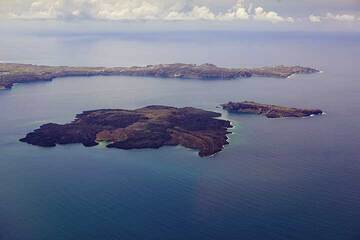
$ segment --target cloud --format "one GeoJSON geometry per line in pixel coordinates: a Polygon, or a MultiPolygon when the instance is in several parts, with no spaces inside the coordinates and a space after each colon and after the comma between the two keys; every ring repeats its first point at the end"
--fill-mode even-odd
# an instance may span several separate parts
{"type": "Polygon", "coordinates": [[[348,22],[355,22],[357,18],[356,17],[356,16],[348,14],[339,14],[327,13],[326,15],[322,16],[310,15],[308,18],[310,22],[317,23],[325,21],[329,21],[348,22]]]}
{"type": "Polygon", "coordinates": [[[243,4],[243,1],[238,1],[233,7],[224,13],[220,13],[216,14],[209,9],[208,7],[204,6],[198,7],[200,6],[196,6],[189,12],[177,11],[173,11],[168,14],[165,18],[167,20],[213,20],[226,21],[245,20],[249,20],[250,16],[247,10],[243,4]]]}
{"type": "Polygon", "coordinates": [[[260,21],[268,21],[273,23],[284,22],[294,22],[294,19],[291,17],[284,18],[277,13],[273,11],[266,12],[262,7],[257,7],[256,9],[255,7],[255,12],[254,19],[260,21]]]}
{"type": "Polygon", "coordinates": [[[137,1],[119,1],[113,4],[111,4],[105,1],[92,0],[92,5],[90,9],[89,14],[90,18],[96,19],[107,20],[134,20],[139,19],[146,20],[157,19],[160,12],[160,7],[156,5],[146,1],[141,2],[137,1]]]}
{"type": "MultiPolygon", "coordinates": [[[[229,21],[250,20],[265,21],[273,23],[286,22],[294,22],[294,19],[290,17],[283,17],[274,11],[266,11],[260,6],[253,11],[252,4],[245,6],[244,0],[238,0],[235,5],[222,12],[214,12],[209,6],[202,4],[195,4],[196,0],[123,0],[23,0],[21,8],[15,3],[8,13],[7,17],[18,19],[85,19],[108,20],[150,20],[173,21],[194,21],[198,20],[217,21],[229,21]]],[[[209,3],[209,1],[200,1],[203,3],[209,3]]]]}
{"type": "Polygon", "coordinates": [[[162,10],[162,4],[155,3],[157,1],[125,0],[118,1],[116,0],[38,0],[34,1],[28,0],[23,0],[29,4],[14,4],[12,10],[8,15],[10,18],[25,19],[83,19],[85,18],[90,19],[115,20],[144,19],[154,19],[158,17],[162,10]]]}
{"type": "Polygon", "coordinates": [[[200,6],[196,6],[189,12],[181,12],[173,11],[168,14],[164,19],[165,20],[175,20],[179,21],[184,20],[215,20],[216,18],[215,14],[212,12],[211,11],[208,7],[204,6],[198,7],[200,6]]]}
{"type": "Polygon", "coordinates": [[[43,1],[35,1],[30,4],[30,5],[27,10],[23,11],[15,12],[10,12],[9,15],[12,18],[21,18],[19,17],[26,19],[30,18],[43,19],[56,18],[58,14],[58,11],[62,6],[61,2],[57,1],[52,2],[54,3],[43,1]]]}
{"type": "MultiPolygon", "coordinates": [[[[294,23],[295,19],[289,16],[284,16],[278,12],[258,5],[253,8],[253,4],[248,0],[246,5],[244,0],[238,0],[232,7],[229,3],[236,0],[225,0],[220,3],[214,0],[17,0],[0,0],[0,18],[23,19],[45,19],[66,20],[85,19],[115,21],[142,21],[144,20],[149,21],[153,20],[162,21],[208,21],[231,22],[248,22],[252,21],[274,23],[294,23]]],[[[359,15],[342,13],[329,13],[323,14],[314,14],[304,17],[299,17],[295,20],[299,23],[308,21],[312,23],[339,22],[352,24],[359,23],[360,20],[359,15]]]]}
{"type": "Polygon", "coordinates": [[[340,15],[342,14],[336,14],[336,15],[331,13],[327,13],[326,16],[326,18],[332,20],[348,22],[352,22],[356,20],[356,17],[354,15],[344,14],[340,15]]]}
{"type": "Polygon", "coordinates": [[[248,20],[250,16],[248,12],[252,11],[250,7],[248,11],[245,7],[244,2],[245,1],[238,1],[237,4],[230,9],[225,13],[224,14],[220,13],[218,17],[221,20],[248,20]]]}
{"type": "Polygon", "coordinates": [[[309,21],[314,23],[318,23],[321,22],[321,17],[319,16],[314,15],[310,15],[309,17],[309,21]]]}

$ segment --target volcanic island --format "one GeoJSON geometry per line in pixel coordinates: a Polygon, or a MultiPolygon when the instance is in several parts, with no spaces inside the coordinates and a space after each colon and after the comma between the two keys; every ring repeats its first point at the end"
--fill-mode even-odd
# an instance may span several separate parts
{"type": "Polygon", "coordinates": [[[319,109],[308,109],[288,107],[267,104],[263,104],[251,101],[246,101],[242,102],[230,102],[221,105],[223,109],[231,113],[238,113],[251,114],[262,115],[268,118],[278,118],[295,117],[299,118],[300,117],[307,117],[312,116],[319,115],[323,114],[323,111],[319,109]]]}
{"type": "MultiPolygon", "coordinates": [[[[174,146],[178,145],[198,151],[199,156],[204,157],[213,155],[221,151],[225,145],[229,144],[227,135],[232,126],[229,120],[220,119],[221,113],[189,107],[178,108],[169,106],[153,105],[133,110],[119,109],[104,109],[85,111],[77,115],[72,122],[65,124],[48,123],[29,133],[19,141],[43,147],[53,147],[57,145],[81,143],[85,146],[89,147],[104,143],[109,148],[130,149],[159,148],[163,146],[174,146]]],[[[307,74],[320,72],[312,68],[297,66],[283,66],[256,68],[251,69],[245,68],[225,68],[210,64],[197,65],[193,64],[168,64],[150,65],[143,67],[89,67],[43,66],[26,64],[0,63],[0,89],[10,89],[15,83],[25,83],[37,81],[50,81],[54,78],[76,76],[134,76],[209,80],[247,78],[255,76],[268,77],[286,78],[294,74],[307,74]]],[[[263,115],[269,118],[292,117],[302,117],[321,114],[323,112],[317,109],[313,110],[290,108],[245,101],[246,102],[231,102],[222,105],[223,109],[233,113],[253,113],[263,115]]]]}
{"type": "Polygon", "coordinates": [[[87,111],[77,115],[75,120],[70,123],[62,125],[53,123],[43,125],[38,129],[28,134],[20,141],[39,146],[46,147],[53,147],[57,144],[64,144],[81,143],[88,147],[97,145],[101,142],[107,143],[107,148],[131,149],[154,148],[159,148],[163,146],[172,146],[181,145],[187,148],[198,150],[201,157],[209,156],[221,151],[228,142],[227,133],[232,124],[227,120],[217,119],[222,114],[189,107],[179,108],[164,106],[149,106],[134,110],[112,109],[106,109],[87,111]]]}

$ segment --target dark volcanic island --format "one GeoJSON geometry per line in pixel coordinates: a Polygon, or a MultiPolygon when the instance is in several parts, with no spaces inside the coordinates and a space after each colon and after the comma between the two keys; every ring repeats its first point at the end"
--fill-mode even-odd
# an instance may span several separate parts
{"type": "Polygon", "coordinates": [[[0,63],[0,89],[10,89],[16,83],[24,83],[38,81],[50,81],[55,78],[62,77],[85,76],[136,76],[153,77],[170,78],[193,79],[225,79],[248,78],[253,76],[285,78],[295,74],[306,74],[320,72],[312,68],[297,66],[282,66],[255,68],[227,68],[221,67],[211,64],[204,64],[200,65],[179,63],[173,64],[168,64],[150,65],[142,67],[111,67],[107,68],[103,67],[79,67],[57,66],[43,66],[27,64],[0,63]]]}
{"type": "Polygon", "coordinates": [[[57,144],[62,144],[81,143],[86,146],[92,146],[96,145],[100,142],[107,142],[109,148],[131,149],[152,148],[159,148],[163,146],[170,146],[181,145],[185,147],[198,150],[201,157],[212,155],[222,150],[224,145],[228,144],[227,139],[228,129],[232,126],[228,120],[215,119],[222,114],[189,107],[183,108],[178,108],[163,106],[149,106],[135,110],[107,109],[88,111],[78,114],[73,122],[63,125],[52,123],[43,125],[38,129],[28,134],[20,141],[39,146],[46,147],[53,147],[57,144]]]}
{"type": "Polygon", "coordinates": [[[226,104],[221,105],[223,109],[233,113],[246,113],[262,115],[266,116],[268,118],[274,118],[295,117],[305,117],[313,115],[319,115],[323,113],[323,111],[319,109],[306,109],[292,108],[280,106],[266,104],[262,104],[250,101],[246,101],[242,102],[230,102],[226,104]]]}
{"type": "MultiPolygon", "coordinates": [[[[87,111],[77,115],[75,120],[70,123],[62,125],[53,123],[46,124],[28,134],[20,141],[43,147],[51,147],[61,144],[81,143],[86,146],[93,146],[101,142],[105,142],[109,148],[131,149],[156,148],[179,145],[189,148],[199,150],[199,155],[203,157],[212,155],[222,150],[224,145],[228,144],[227,139],[228,130],[231,126],[229,121],[217,119],[221,114],[188,107],[184,108],[178,108],[163,106],[151,106],[134,110],[112,109],[106,109],[87,111]]],[[[202,79],[206,80],[246,78],[254,76],[286,78],[294,74],[306,74],[319,72],[317,69],[297,66],[283,66],[256,68],[251,69],[245,68],[224,68],[209,64],[196,65],[192,64],[170,64],[150,65],[143,67],[89,67],[43,66],[24,64],[0,63],[0,89],[9,89],[16,83],[24,83],[38,81],[49,81],[58,77],[83,76],[135,76],[190,79],[202,79]]],[[[319,110],[307,110],[281,107],[250,102],[236,103],[230,103],[222,105],[224,109],[233,112],[244,112],[261,114],[271,118],[282,117],[299,117],[323,113],[319,110]]]]}

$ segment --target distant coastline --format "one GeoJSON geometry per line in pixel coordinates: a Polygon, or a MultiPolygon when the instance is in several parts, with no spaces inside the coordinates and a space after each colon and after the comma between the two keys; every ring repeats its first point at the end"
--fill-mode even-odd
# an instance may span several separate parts
{"type": "Polygon", "coordinates": [[[295,74],[306,74],[317,73],[320,71],[311,67],[291,66],[280,66],[256,68],[229,68],[219,67],[215,65],[206,63],[201,65],[179,63],[171,64],[148,65],[143,67],[133,66],[135,67],[79,67],[57,66],[50,66],[26,64],[6,63],[0,63],[0,89],[11,89],[15,83],[24,83],[40,81],[50,81],[55,78],[62,77],[91,76],[138,76],[164,78],[195,79],[210,80],[225,79],[248,78],[255,76],[262,77],[287,78],[295,74]]]}

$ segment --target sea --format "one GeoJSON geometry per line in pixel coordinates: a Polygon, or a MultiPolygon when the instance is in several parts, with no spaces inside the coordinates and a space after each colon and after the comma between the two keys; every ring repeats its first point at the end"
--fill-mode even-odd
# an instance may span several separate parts
{"type": "Polygon", "coordinates": [[[228,80],[202,80],[107,76],[58,78],[50,82],[16,84],[12,90],[0,90],[0,240],[7,240],[136,240],[141,239],[154,240],[355,240],[360,238],[360,34],[347,32],[195,31],[138,31],[124,32],[115,30],[109,33],[73,34],[52,32],[48,33],[9,33],[0,37],[0,61],[5,62],[76,66],[129,66],[165,63],[210,63],[225,67],[255,67],[279,65],[299,65],[320,69],[320,73],[305,75],[295,75],[285,79],[262,77],[228,80]],[[190,106],[222,113],[222,117],[231,121],[234,127],[228,136],[230,144],[214,156],[200,158],[195,151],[179,146],[137,150],[108,149],[102,145],[88,148],[78,144],[42,148],[17,141],[29,132],[48,122],[64,124],[71,121],[78,112],[106,108],[134,109],[150,105],[190,106]],[[268,119],[257,115],[229,114],[220,109],[219,105],[227,102],[246,100],[293,107],[322,109],[326,114],[307,118],[268,119]]]}

